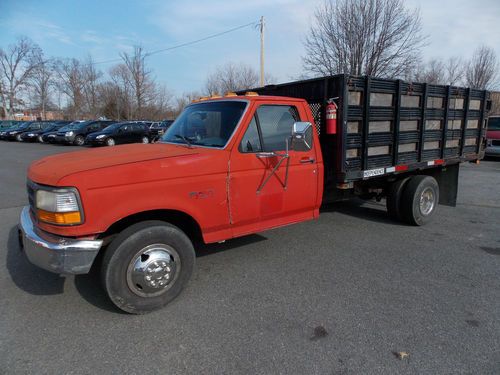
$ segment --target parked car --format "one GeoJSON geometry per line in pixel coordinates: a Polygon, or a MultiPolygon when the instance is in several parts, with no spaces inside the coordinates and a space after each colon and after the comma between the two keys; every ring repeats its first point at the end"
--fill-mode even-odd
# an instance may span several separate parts
{"type": "Polygon", "coordinates": [[[71,144],[80,146],[84,145],[86,136],[91,133],[103,130],[106,127],[114,123],[114,121],[106,120],[95,120],[93,121],[87,121],[75,123],[72,123],[58,130],[53,138],[53,143],[71,144]]]}
{"type": "Polygon", "coordinates": [[[48,122],[43,125],[40,129],[36,130],[29,130],[22,133],[20,135],[21,140],[27,142],[33,142],[40,141],[42,135],[49,132],[54,132],[71,122],[69,121],[56,121],[54,122],[48,122]]]}
{"type": "Polygon", "coordinates": [[[488,121],[488,125],[486,135],[486,144],[485,155],[492,157],[500,157],[500,116],[491,116],[488,121]]]}
{"type": "Polygon", "coordinates": [[[149,128],[147,124],[142,122],[124,122],[112,124],[101,131],[89,134],[86,138],[85,143],[94,146],[101,145],[114,146],[115,144],[134,143],[149,143],[150,139],[149,128]]]}
{"type": "Polygon", "coordinates": [[[35,122],[32,121],[28,122],[23,122],[16,124],[15,125],[0,132],[0,139],[3,140],[7,140],[11,141],[15,140],[17,135],[29,129],[29,127],[35,122]]]}
{"type": "Polygon", "coordinates": [[[150,129],[150,138],[152,142],[154,142],[158,140],[165,132],[170,126],[173,122],[173,120],[164,120],[164,121],[152,123],[149,129],[150,129]]]}

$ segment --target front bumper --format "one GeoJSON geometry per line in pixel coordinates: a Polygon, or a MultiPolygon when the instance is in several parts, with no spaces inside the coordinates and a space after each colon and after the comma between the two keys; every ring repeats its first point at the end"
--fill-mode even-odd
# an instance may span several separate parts
{"type": "Polygon", "coordinates": [[[52,272],[62,274],[84,274],[89,272],[96,256],[102,245],[103,240],[81,240],[57,236],[43,231],[36,227],[33,222],[30,213],[30,208],[27,206],[22,209],[19,226],[21,246],[30,262],[39,267],[52,272]]]}

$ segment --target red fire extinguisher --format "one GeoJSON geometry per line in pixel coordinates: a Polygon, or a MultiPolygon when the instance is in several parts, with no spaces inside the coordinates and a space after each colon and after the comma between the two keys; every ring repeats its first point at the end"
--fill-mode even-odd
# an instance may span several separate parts
{"type": "Polygon", "coordinates": [[[326,108],[326,133],[329,134],[336,134],[337,132],[337,104],[333,100],[337,98],[332,98],[328,100],[326,108]]]}

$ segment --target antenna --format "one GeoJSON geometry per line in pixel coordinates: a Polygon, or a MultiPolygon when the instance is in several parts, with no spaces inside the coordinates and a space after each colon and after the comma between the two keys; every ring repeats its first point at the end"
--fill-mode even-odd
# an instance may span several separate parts
{"type": "Polygon", "coordinates": [[[265,27],[264,16],[261,16],[260,21],[260,86],[263,87],[265,83],[264,74],[264,37],[265,27]]]}

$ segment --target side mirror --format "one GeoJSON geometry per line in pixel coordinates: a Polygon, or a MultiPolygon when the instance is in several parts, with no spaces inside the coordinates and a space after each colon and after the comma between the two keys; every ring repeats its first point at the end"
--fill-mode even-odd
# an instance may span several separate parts
{"type": "Polygon", "coordinates": [[[311,150],[313,142],[313,130],[311,122],[295,122],[293,125],[291,141],[291,149],[295,151],[307,151],[311,150]]]}

